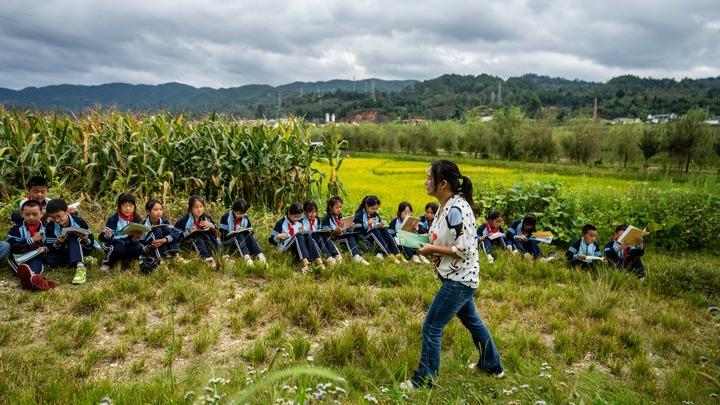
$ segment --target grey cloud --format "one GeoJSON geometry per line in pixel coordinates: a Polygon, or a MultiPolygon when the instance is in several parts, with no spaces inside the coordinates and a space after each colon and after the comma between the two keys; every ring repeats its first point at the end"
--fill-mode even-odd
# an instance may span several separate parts
{"type": "Polygon", "coordinates": [[[529,72],[599,81],[624,73],[678,78],[720,75],[720,9],[710,0],[620,1],[471,1],[387,2],[371,1],[341,2],[225,1],[215,0],[188,2],[126,0],[122,2],[93,2],[77,0],[35,2],[6,0],[0,13],[0,87],[17,88],[65,83],[92,84],[116,81],[154,83],[176,81],[198,86],[229,87],[252,83],[282,84],[286,82],[369,77],[426,79],[445,73],[479,74],[488,73],[505,77],[529,72]]]}

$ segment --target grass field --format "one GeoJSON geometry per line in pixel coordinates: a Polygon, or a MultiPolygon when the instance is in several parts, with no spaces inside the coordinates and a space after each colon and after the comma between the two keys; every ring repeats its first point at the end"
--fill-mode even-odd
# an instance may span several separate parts
{"type": "MultiPolygon", "coordinates": [[[[261,388],[253,398],[255,403],[294,402],[390,403],[406,401],[416,403],[624,403],[717,403],[720,390],[720,315],[708,309],[720,305],[720,257],[706,252],[671,254],[650,250],[646,256],[649,278],[643,283],[628,275],[602,270],[590,274],[566,268],[563,263],[531,263],[502,255],[492,266],[481,260],[481,284],[476,295],[477,307],[496,338],[508,376],[502,380],[471,374],[466,366],[478,357],[467,331],[455,320],[445,330],[438,388],[404,394],[395,387],[416,368],[420,349],[422,319],[438,287],[429,267],[373,262],[369,268],[349,263],[302,276],[287,258],[277,255],[265,242],[274,217],[254,212],[255,226],[271,263],[267,269],[225,263],[214,273],[198,261],[161,267],[150,276],[141,276],[134,268],[103,274],[92,270],[84,286],[71,286],[72,272],[63,270],[49,273],[62,284],[50,293],[23,293],[7,268],[0,277],[0,403],[99,403],[105,398],[115,403],[190,403],[205,395],[223,402],[279,371],[294,366],[318,366],[335,370],[345,381],[297,376],[261,388]]],[[[349,194],[348,211],[368,192],[380,196],[384,217],[390,219],[399,200],[409,200],[419,212],[428,198],[423,192],[425,161],[393,161],[384,156],[347,159],[339,173],[349,194]]],[[[478,184],[554,179],[572,189],[601,188],[616,194],[635,186],[642,173],[616,176],[573,173],[550,167],[526,170],[521,166],[483,167],[465,162],[460,167],[478,184]]],[[[651,176],[645,180],[652,187],[717,187],[710,176],[699,183],[672,182],[651,176]]],[[[106,213],[87,210],[92,223],[98,223],[106,213]]]]}

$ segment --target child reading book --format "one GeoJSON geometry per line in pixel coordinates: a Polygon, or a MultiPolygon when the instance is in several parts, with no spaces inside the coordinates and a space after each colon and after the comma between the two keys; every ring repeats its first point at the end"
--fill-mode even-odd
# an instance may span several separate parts
{"type": "Polygon", "coordinates": [[[588,269],[593,268],[597,265],[597,263],[602,261],[602,253],[596,241],[598,236],[596,227],[590,224],[586,224],[582,229],[582,237],[572,243],[566,252],[566,256],[568,263],[571,267],[580,267],[588,269]]]}
{"type": "Polygon", "coordinates": [[[123,193],[118,196],[116,203],[117,209],[116,213],[109,217],[98,239],[103,243],[103,248],[105,252],[105,257],[100,269],[102,271],[107,271],[118,262],[128,263],[139,258],[143,252],[143,247],[140,242],[145,233],[143,232],[132,232],[132,234],[125,232],[125,228],[133,224],[140,224],[141,220],[136,211],[136,203],[134,197],[128,193],[123,193]]]}
{"type": "Polygon", "coordinates": [[[94,238],[91,230],[86,221],[76,215],[68,213],[68,205],[63,199],[55,199],[48,202],[46,209],[47,216],[50,220],[46,226],[46,233],[45,244],[49,251],[45,258],[45,260],[49,267],[74,267],[76,271],[72,281],[73,284],[82,284],[86,282],[86,269],[84,261],[85,256],[91,254],[94,248],[94,238]]]}
{"type": "Polygon", "coordinates": [[[361,255],[360,249],[358,245],[358,238],[359,234],[353,232],[353,226],[352,217],[344,218],[342,214],[343,208],[343,199],[338,196],[334,196],[327,200],[326,211],[326,215],[322,222],[322,226],[333,230],[331,237],[340,243],[345,245],[355,261],[367,266],[369,264],[361,255]]]}
{"type": "Polygon", "coordinates": [[[325,257],[328,264],[331,265],[342,262],[342,256],[330,236],[333,230],[328,227],[322,227],[318,215],[318,209],[317,205],[314,201],[308,200],[303,205],[304,216],[302,219],[302,224],[306,232],[311,233],[311,237],[318,247],[321,255],[325,257]]]}
{"type": "Polygon", "coordinates": [[[628,244],[629,240],[621,239],[629,227],[628,225],[620,225],[615,228],[615,233],[611,241],[606,244],[604,251],[606,257],[610,265],[620,270],[624,270],[632,272],[642,280],[646,275],[645,269],[641,258],[644,254],[644,239],[641,235],[633,241],[634,245],[628,244]]]}
{"type": "Polygon", "coordinates": [[[45,290],[56,287],[57,283],[48,279],[42,274],[44,270],[44,256],[48,250],[44,245],[46,229],[41,220],[43,216],[41,202],[34,200],[28,200],[22,205],[21,212],[22,223],[11,228],[6,239],[11,248],[11,255],[7,260],[19,278],[23,290],[45,290]]]}
{"type": "Polygon", "coordinates": [[[364,197],[357,210],[354,217],[355,229],[364,236],[364,240],[371,248],[374,243],[377,250],[376,258],[381,259],[387,257],[395,261],[396,263],[407,262],[401,253],[394,239],[390,234],[386,226],[382,221],[378,213],[380,205],[380,201],[378,197],[373,195],[369,195],[364,197]]]}
{"type": "Polygon", "coordinates": [[[286,215],[277,221],[269,238],[269,242],[277,247],[280,252],[290,251],[301,265],[301,269],[304,273],[309,269],[311,261],[323,269],[324,266],[319,251],[310,234],[305,232],[302,224],[303,212],[303,207],[295,203],[289,206],[286,210],[286,215]]]}
{"type": "Polygon", "coordinates": [[[508,241],[506,236],[502,230],[503,218],[500,212],[496,211],[492,211],[488,216],[486,222],[477,229],[477,236],[479,244],[483,249],[487,257],[489,263],[493,263],[495,259],[493,255],[493,245],[498,245],[503,249],[513,253],[512,245],[508,241]]]}
{"type": "Polygon", "coordinates": [[[232,246],[251,267],[254,263],[253,258],[260,264],[264,266],[267,264],[266,258],[255,238],[251,222],[247,214],[250,205],[243,199],[239,198],[233,204],[230,210],[222,216],[219,227],[222,240],[224,244],[232,246]]]}
{"type": "MultiPolygon", "coordinates": [[[[420,226],[419,219],[412,217],[412,205],[408,202],[401,202],[398,207],[397,214],[395,218],[389,223],[388,230],[393,237],[397,237],[400,231],[418,233],[420,226]]],[[[429,260],[423,256],[417,255],[416,249],[406,246],[399,246],[403,253],[405,258],[410,260],[415,263],[423,263],[430,264],[429,260]]]]}
{"type": "Polygon", "coordinates": [[[179,259],[181,233],[168,220],[164,218],[164,206],[159,200],[151,199],[145,204],[146,216],[143,224],[151,229],[143,238],[144,252],[141,258],[142,262],[141,269],[144,273],[150,272],[159,265],[163,259],[168,258],[179,259]]]}
{"type": "Polygon", "coordinates": [[[205,204],[203,199],[199,195],[194,195],[189,198],[188,204],[187,213],[175,223],[175,228],[182,232],[181,247],[186,250],[197,252],[202,259],[213,269],[218,268],[213,255],[219,248],[216,225],[212,217],[205,212],[205,204]]]}

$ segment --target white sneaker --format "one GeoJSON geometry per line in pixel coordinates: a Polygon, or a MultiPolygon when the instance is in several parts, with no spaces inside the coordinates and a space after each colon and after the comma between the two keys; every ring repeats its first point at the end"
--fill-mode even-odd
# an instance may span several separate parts
{"type": "Polygon", "coordinates": [[[544,257],[539,260],[544,263],[548,263],[554,260],[555,260],[556,257],[554,256],[550,256],[548,257],[544,257]]]}
{"type": "Polygon", "coordinates": [[[338,263],[342,263],[343,259],[342,255],[338,254],[339,255],[334,256],[335,261],[338,263]]]}
{"type": "Polygon", "coordinates": [[[384,255],[381,253],[379,253],[374,256],[379,260],[384,260],[384,255]]]}
{"type": "Polygon", "coordinates": [[[252,257],[251,259],[250,255],[244,255],[243,259],[245,260],[247,265],[249,266],[253,266],[254,263],[253,262],[252,257]]]}
{"type": "Polygon", "coordinates": [[[413,263],[422,264],[422,261],[418,255],[413,255],[411,259],[411,260],[413,263]]]}
{"type": "Polygon", "coordinates": [[[262,253],[261,253],[257,255],[256,258],[257,261],[260,265],[265,266],[267,265],[267,260],[264,254],[262,253]]]}
{"type": "Polygon", "coordinates": [[[399,386],[401,390],[408,391],[412,391],[416,389],[416,388],[410,379],[406,381],[402,382],[399,386]]]}
{"type": "Polygon", "coordinates": [[[366,261],[363,257],[359,255],[355,255],[353,258],[356,262],[360,263],[366,266],[369,266],[369,262],[366,261]]]}
{"type": "Polygon", "coordinates": [[[494,263],[495,259],[494,258],[491,254],[488,254],[487,257],[488,262],[490,263],[494,263]]]}
{"type": "Polygon", "coordinates": [[[103,264],[102,266],[101,264],[100,271],[104,272],[108,272],[110,270],[110,266],[106,264],[103,264]]]}
{"type": "Polygon", "coordinates": [[[429,259],[427,257],[423,256],[419,256],[421,261],[422,261],[423,264],[429,264],[431,263],[429,259]]]}
{"type": "Polygon", "coordinates": [[[327,257],[325,261],[326,261],[329,266],[332,266],[336,264],[337,263],[335,259],[331,256],[327,257]]]}
{"type": "Polygon", "coordinates": [[[517,249],[513,249],[512,251],[512,255],[516,256],[520,254],[520,253],[517,249]]]}

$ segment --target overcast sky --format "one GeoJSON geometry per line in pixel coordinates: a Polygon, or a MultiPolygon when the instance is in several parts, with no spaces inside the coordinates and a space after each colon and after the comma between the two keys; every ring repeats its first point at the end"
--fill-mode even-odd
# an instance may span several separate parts
{"type": "Polygon", "coordinates": [[[720,76],[720,4],[718,0],[526,1],[350,1],[323,2],[309,1],[130,0],[112,1],[1,0],[0,9],[0,87],[17,88],[55,84],[93,84],[121,82],[154,84],[175,81],[197,86],[230,87],[254,83],[277,85],[295,81],[312,81],[338,78],[429,79],[445,73],[476,74],[487,73],[505,78],[529,73],[601,81],[622,74],[675,78],[720,76]]]}

